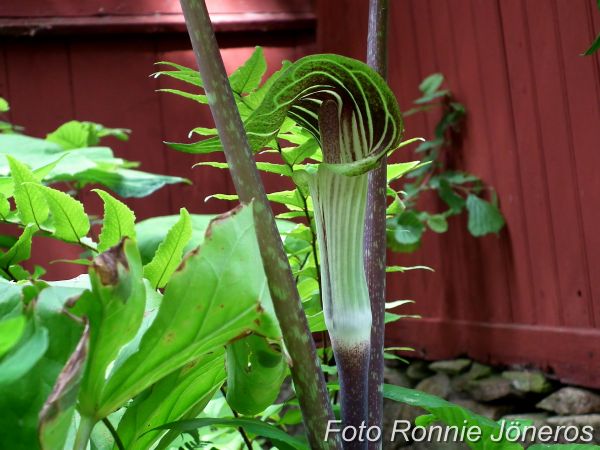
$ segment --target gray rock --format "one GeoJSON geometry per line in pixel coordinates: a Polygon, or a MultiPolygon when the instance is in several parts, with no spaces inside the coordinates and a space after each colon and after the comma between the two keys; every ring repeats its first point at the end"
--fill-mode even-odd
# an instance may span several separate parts
{"type": "Polygon", "coordinates": [[[408,387],[412,387],[413,382],[406,374],[406,372],[398,368],[394,368],[386,366],[384,368],[384,379],[385,383],[390,384],[397,386],[408,387]]]}
{"type": "Polygon", "coordinates": [[[511,382],[505,378],[498,376],[492,376],[492,377],[471,381],[467,384],[466,391],[476,400],[486,402],[500,399],[512,394],[511,382]]]}
{"type": "Polygon", "coordinates": [[[451,391],[450,380],[447,374],[439,373],[434,375],[423,380],[416,385],[415,389],[446,399],[449,395],[451,391]]]}
{"type": "Polygon", "coordinates": [[[492,367],[475,362],[474,362],[468,371],[464,373],[458,375],[454,377],[451,381],[452,387],[455,391],[460,392],[466,391],[468,383],[475,380],[490,376],[492,373],[492,367]]]}
{"type": "Polygon", "coordinates": [[[544,393],[550,391],[552,387],[551,384],[542,373],[534,371],[506,371],[502,373],[503,377],[509,380],[514,388],[521,392],[544,393]]]}
{"type": "Polygon", "coordinates": [[[539,409],[554,412],[560,415],[579,415],[600,412],[600,396],[587,390],[573,387],[564,387],[545,398],[536,405],[539,409]]]}
{"type": "MultiPolygon", "coordinates": [[[[559,416],[551,417],[547,419],[547,424],[556,427],[562,426],[564,427],[575,426],[581,430],[583,427],[587,426],[592,428],[593,439],[592,443],[600,444],[600,414],[587,414],[585,415],[559,416]]],[[[566,439],[562,439],[561,441],[566,443],[566,439]]]]}
{"type": "Polygon", "coordinates": [[[486,417],[495,421],[498,420],[505,415],[513,410],[513,406],[506,404],[488,404],[480,403],[470,399],[451,399],[452,402],[477,414],[486,417]]]}
{"type": "Polygon", "coordinates": [[[432,375],[434,373],[428,369],[428,363],[422,360],[416,360],[411,362],[407,369],[406,374],[409,378],[416,381],[420,381],[432,375]]]}
{"type": "Polygon", "coordinates": [[[548,413],[537,413],[532,413],[512,414],[503,416],[502,419],[509,422],[514,421],[518,419],[531,421],[532,425],[539,428],[543,425],[545,425],[549,416],[548,413]]]}
{"type": "Polygon", "coordinates": [[[451,375],[456,375],[463,372],[468,369],[471,365],[472,361],[468,359],[462,358],[464,359],[459,359],[438,361],[434,362],[429,365],[429,369],[435,372],[448,374],[451,375]]]}

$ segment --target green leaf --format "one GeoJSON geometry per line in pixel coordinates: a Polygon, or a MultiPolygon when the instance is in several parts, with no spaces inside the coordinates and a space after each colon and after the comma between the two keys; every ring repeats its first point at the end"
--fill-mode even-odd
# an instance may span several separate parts
{"type": "Polygon", "coordinates": [[[462,197],[455,193],[448,181],[445,179],[440,179],[439,184],[438,194],[443,201],[447,204],[453,214],[458,214],[465,206],[465,201],[462,197]]]}
{"type": "Polygon", "coordinates": [[[192,143],[178,143],[166,142],[164,143],[173,149],[184,153],[197,154],[207,154],[215,152],[219,152],[223,150],[221,142],[217,136],[212,138],[208,138],[198,142],[192,143]]]}
{"type": "Polygon", "coordinates": [[[192,234],[192,227],[190,215],[183,207],[180,211],[180,219],[169,231],[164,240],[158,248],[154,257],[151,262],[144,267],[144,277],[148,279],[154,288],[160,288],[164,287],[181,262],[183,255],[183,251],[191,238],[192,234]]]}
{"type": "Polygon", "coordinates": [[[192,413],[198,414],[205,406],[225,380],[224,353],[221,349],[213,353],[193,361],[181,368],[168,375],[134,399],[127,409],[119,424],[117,431],[125,447],[129,450],[145,450],[153,447],[154,442],[161,437],[164,432],[152,429],[163,424],[181,419],[192,413]]]}
{"type": "Polygon", "coordinates": [[[0,194],[0,220],[1,220],[5,221],[7,218],[10,212],[10,204],[7,198],[1,193],[0,194]]]}
{"type": "Polygon", "coordinates": [[[45,403],[40,413],[38,430],[42,450],[54,450],[63,448],[68,437],[75,410],[79,388],[88,354],[89,336],[89,327],[87,324],[77,346],[59,375],[52,391],[45,403]]]}
{"type": "Polygon", "coordinates": [[[125,237],[135,238],[136,234],[135,229],[135,214],[123,203],[116,199],[106,192],[99,189],[94,189],[93,192],[100,196],[104,204],[104,214],[102,230],[99,236],[98,251],[103,252],[109,248],[117,244],[125,237]]]}
{"type": "Polygon", "coordinates": [[[17,240],[7,252],[0,256],[0,266],[5,270],[14,265],[27,260],[30,258],[31,252],[32,237],[37,229],[34,225],[27,225],[17,240]]]}
{"type": "Polygon", "coordinates": [[[56,130],[46,136],[46,140],[60,145],[64,150],[77,149],[97,145],[99,141],[99,138],[93,123],[83,122],[73,120],[62,125],[56,130]]]}
{"type": "Polygon", "coordinates": [[[287,373],[287,365],[279,345],[275,348],[269,344],[265,338],[255,335],[251,335],[227,346],[227,401],[232,408],[243,415],[255,415],[261,412],[275,401],[280,391],[282,383],[287,373]]]}
{"type": "Polygon", "coordinates": [[[201,104],[208,104],[208,99],[206,95],[200,94],[195,94],[180,90],[174,89],[164,88],[166,89],[159,89],[156,91],[160,92],[169,93],[188,99],[195,101],[201,104]]]}
{"type": "Polygon", "coordinates": [[[157,427],[160,429],[169,429],[181,432],[190,432],[208,426],[223,426],[236,428],[241,427],[247,432],[253,435],[263,437],[269,439],[279,450],[309,450],[308,445],[294,437],[289,435],[280,429],[261,420],[246,418],[199,418],[201,419],[188,420],[170,423],[157,427]]]}
{"type": "Polygon", "coordinates": [[[203,85],[200,75],[198,71],[172,62],[161,61],[154,64],[158,65],[162,65],[171,67],[177,69],[172,71],[159,71],[153,74],[156,79],[160,76],[167,76],[187,83],[198,87],[202,87],[203,85]]]}
{"type": "MultiPolygon", "coordinates": [[[[256,165],[259,170],[264,172],[277,174],[291,177],[292,173],[290,169],[287,165],[270,163],[268,162],[256,162],[256,165]]],[[[222,169],[228,169],[229,167],[228,163],[218,162],[199,162],[192,167],[207,166],[222,169]]]]}
{"type": "Polygon", "coordinates": [[[591,55],[600,49],[600,34],[598,34],[598,35],[594,41],[589,48],[585,51],[583,55],[587,56],[591,55]]]}
{"type": "Polygon", "coordinates": [[[273,313],[262,264],[256,264],[261,259],[254,228],[252,206],[244,206],[214,220],[208,230],[201,251],[191,253],[171,278],[165,290],[163,299],[155,319],[144,334],[136,350],[116,362],[104,392],[100,414],[112,411],[168,374],[202,355],[215,350],[232,340],[253,331],[274,339],[280,339],[280,331],[273,313]]]}
{"type": "Polygon", "coordinates": [[[9,104],[4,98],[0,97],[0,113],[4,113],[9,111],[10,109],[9,104]]]}
{"type": "Polygon", "coordinates": [[[164,175],[154,174],[141,171],[120,168],[107,170],[100,168],[94,168],[85,171],[77,175],[77,180],[82,183],[98,183],[107,187],[122,197],[127,198],[139,198],[148,196],[164,186],[172,184],[185,183],[190,184],[189,180],[180,177],[164,175]]]}
{"type": "Polygon", "coordinates": [[[282,156],[285,161],[290,165],[294,165],[302,163],[305,159],[309,158],[315,154],[319,148],[319,143],[315,138],[310,138],[305,142],[295,147],[284,148],[282,152],[282,156]]]}
{"type": "Polygon", "coordinates": [[[48,346],[48,330],[31,320],[27,324],[21,340],[17,346],[13,347],[9,353],[4,357],[0,363],[0,386],[6,386],[18,380],[26,374],[43,356],[48,346]]]}
{"type": "Polygon", "coordinates": [[[427,220],[427,224],[431,230],[437,233],[445,233],[448,228],[448,223],[445,216],[442,214],[436,214],[434,215],[428,215],[427,220]]]}
{"type": "Polygon", "coordinates": [[[57,238],[69,242],[79,243],[82,238],[86,236],[90,229],[90,224],[89,219],[84,209],[83,204],[71,196],[65,193],[46,186],[38,185],[33,185],[34,189],[42,191],[46,198],[52,215],[54,230],[53,235],[57,238]]]}
{"type": "Polygon", "coordinates": [[[249,93],[257,89],[265,72],[267,67],[262,47],[257,46],[248,60],[244,62],[245,63],[232,73],[229,79],[233,92],[240,95],[249,93]]]}
{"type": "Polygon", "coordinates": [[[410,162],[393,164],[387,164],[387,182],[389,183],[401,177],[412,170],[420,165],[420,161],[414,161],[410,162]]]}
{"type": "Polygon", "coordinates": [[[6,318],[0,321],[0,358],[1,358],[16,345],[22,336],[25,330],[26,322],[25,316],[22,315],[10,318],[6,318]]]}
{"type": "Polygon", "coordinates": [[[81,296],[72,309],[73,314],[87,317],[90,327],[89,357],[81,385],[79,400],[79,412],[88,417],[97,417],[106,376],[107,369],[114,360],[123,346],[135,336],[144,316],[146,297],[141,262],[135,241],[125,239],[121,244],[96,257],[90,272],[91,291],[87,291],[81,296]]]}
{"type": "Polygon", "coordinates": [[[392,228],[390,228],[392,240],[390,244],[394,250],[398,251],[407,252],[414,251],[420,244],[423,232],[424,232],[425,228],[414,211],[405,210],[391,222],[392,224],[392,228]]]}
{"type": "Polygon", "coordinates": [[[497,233],[503,228],[505,221],[500,211],[495,205],[472,194],[469,194],[466,205],[469,215],[468,222],[468,229],[471,234],[476,237],[483,236],[490,233],[497,233]]]}
{"type": "Polygon", "coordinates": [[[42,185],[39,181],[27,166],[11,156],[7,156],[13,180],[15,185],[14,196],[17,209],[21,222],[27,225],[34,224],[38,229],[48,217],[50,211],[44,194],[36,188],[35,184],[42,185]]]}
{"type": "MultiPolygon", "coordinates": [[[[476,414],[466,409],[430,394],[415,390],[398,386],[384,384],[383,390],[383,394],[385,398],[410,405],[414,407],[419,407],[424,409],[448,426],[456,426],[460,430],[464,428],[475,427],[481,431],[481,437],[476,441],[469,441],[465,442],[474,450],[482,450],[490,448],[491,436],[497,436],[500,429],[499,424],[485,417],[476,414]]],[[[504,437],[495,447],[504,450],[522,450],[522,446],[516,443],[510,443],[504,437]]]]}
{"type": "Polygon", "coordinates": [[[433,94],[440,87],[444,80],[444,76],[440,73],[434,73],[423,80],[419,86],[419,90],[424,94],[429,95],[433,94]]]}

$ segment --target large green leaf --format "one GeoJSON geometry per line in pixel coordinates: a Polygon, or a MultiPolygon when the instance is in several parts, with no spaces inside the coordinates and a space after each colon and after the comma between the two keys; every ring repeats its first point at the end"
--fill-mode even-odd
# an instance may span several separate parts
{"type": "Polygon", "coordinates": [[[266,339],[252,334],[227,346],[227,400],[233,409],[245,415],[255,415],[261,412],[275,401],[280,391],[281,385],[287,373],[287,365],[279,344],[274,349],[266,339]]]}
{"type": "Polygon", "coordinates": [[[118,433],[125,447],[129,450],[144,450],[151,448],[153,444],[164,432],[156,430],[148,432],[158,426],[181,419],[190,411],[201,409],[206,405],[216,390],[225,380],[224,351],[220,349],[215,352],[193,361],[170,374],[142,393],[128,406],[126,412],[119,423],[118,433]]]}
{"type": "Polygon", "coordinates": [[[430,394],[416,390],[403,387],[385,384],[383,388],[383,394],[385,398],[417,407],[423,408],[432,415],[431,420],[438,420],[449,426],[455,426],[460,429],[472,427],[475,427],[481,431],[481,438],[474,441],[465,442],[474,450],[494,449],[511,450],[521,450],[522,446],[516,443],[508,442],[505,438],[496,443],[491,441],[491,437],[499,434],[500,428],[499,424],[485,417],[476,414],[467,409],[430,394]]]}
{"type": "Polygon", "coordinates": [[[17,208],[21,220],[25,225],[34,224],[38,229],[48,217],[49,213],[49,208],[44,194],[36,188],[35,184],[42,184],[27,166],[11,156],[7,156],[11,172],[15,187],[14,195],[17,208]]]}
{"type": "Polygon", "coordinates": [[[191,238],[192,234],[192,225],[189,213],[183,207],[180,212],[180,218],[176,224],[169,230],[164,240],[159,246],[151,262],[144,266],[144,275],[150,282],[154,288],[161,288],[165,286],[171,276],[176,270],[182,259],[184,250],[191,238]]]}
{"type": "Polygon", "coordinates": [[[135,238],[136,234],[135,229],[135,214],[123,203],[116,199],[106,192],[99,189],[92,190],[100,196],[104,204],[104,214],[102,230],[99,236],[98,251],[102,252],[117,244],[125,237],[135,238]]]}
{"type": "Polygon", "coordinates": [[[90,229],[90,222],[82,203],[66,193],[52,188],[40,185],[33,185],[34,189],[38,189],[45,195],[52,217],[52,222],[54,229],[52,234],[57,238],[69,242],[79,243],[82,238],[86,236],[90,229]]]}
{"type": "Polygon", "coordinates": [[[503,228],[505,221],[497,206],[473,194],[469,194],[466,205],[469,214],[468,225],[469,232],[476,237],[492,233],[497,233],[503,228]]]}
{"type": "Polygon", "coordinates": [[[120,168],[108,170],[100,168],[93,168],[80,173],[77,175],[76,179],[84,183],[99,183],[107,187],[119,195],[126,198],[139,198],[147,196],[159,189],[167,185],[181,183],[190,183],[186,179],[179,177],[155,174],[129,169],[120,168]]]}
{"type": "Polygon", "coordinates": [[[273,314],[262,264],[256,262],[261,260],[254,229],[252,206],[246,206],[215,219],[207,231],[205,240],[200,252],[192,252],[171,278],[165,290],[164,297],[155,319],[143,336],[136,351],[115,363],[103,396],[100,414],[112,411],[174,370],[238,337],[243,336],[252,331],[257,331],[266,336],[279,339],[280,332],[273,314]]]}
{"type": "Polygon", "coordinates": [[[73,313],[86,317],[90,324],[89,358],[81,385],[79,401],[79,411],[87,417],[100,418],[112,411],[98,417],[96,415],[101,403],[107,368],[115,359],[121,348],[135,336],[142,322],[146,300],[140,256],[134,241],[126,239],[122,244],[96,257],[90,270],[90,279],[92,290],[84,293],[74,306],[73,313]]]}

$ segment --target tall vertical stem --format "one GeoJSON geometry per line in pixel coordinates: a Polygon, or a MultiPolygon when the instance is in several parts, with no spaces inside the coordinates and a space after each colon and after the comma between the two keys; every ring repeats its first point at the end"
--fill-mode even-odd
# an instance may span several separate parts
{"type": "MultiPolygon", "coordinates": [[[[385,220],[386,202],[386,171],[387,161],[384,156],[377,168],[368,175],[367,211],[364,240],[365,256],[365,269],[371,303],[372,317],[371,346],[370,353],[368,395],[368,406],[369,426],[382,427],[383,413],[383,399],[382,395],[384,360],[385,308],[386,264],[386,224],[385,220]]],[[[367,48],[367,63],[385,79],[387,74],[388,0],[370,0],[369,5],[368,37],[367,48]]],[[[369,449],[381,449],[382,442],[369,443],[369,449]]]]}
{"type": "Polygon", "coordinates": [[[199,69],[212,113],[239,198],[244,203],[254,202],[254,211],[257,237],[275,311],[281,327],[285,344],[292,361],[291,372],[312,449],[336,449],[341,447],[338,435],[327,442],[323,441],[328,422],[333,416],[323,376],[293,276],[278,232],[270,205],[267,199],[229,83],[206,6],[204,0],[180,0],[199,69]]]}

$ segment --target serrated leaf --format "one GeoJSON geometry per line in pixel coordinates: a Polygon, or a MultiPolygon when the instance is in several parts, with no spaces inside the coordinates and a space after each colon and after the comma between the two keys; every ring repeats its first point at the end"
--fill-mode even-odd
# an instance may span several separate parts
{"type": "Polygon", "coordinates": [[[315,154],[320,147],[318,142],[315,138],[311,138],[302,143],[295,147],[291,147],[283,149],[282,154],[283,159],[289,164],[292,165],[298,164],[315,154]]]}
{"type": "Polygon", "coordinates": [[[392,228],[389,229],[391,233],[388,233],[393,240],[391,240],[390,244],[394,250],[404,252],[410,252],[417,248],[420,244],[425,227],[421,222],[415,212],[407,210],[403,212],[392,221],[392,228]]]}
{"type": "Polygon", "coordinates": [[[61,191],[46,186],[38,185],[34,185],[34,189],[41,190],[46,197],[52,216],[54,229],[53,234],[56,238],[69,242],[79,243],[84,236],[86,236],[90,229],[90,224],[89,219],[84,209],[83,204],[71,196],[61,191]]]}
{"type": "Polygon", "coordinates": [[[412,162],[389,164],[387,166],[387,182],[389,183],[395,180],[400,178],[404,175],[420,165],[420,161],[412,161],[412,162]]]}
{"type": "Polygon", "coordinates": [[[198,71],[172,62],[161,61],[156,63],[156,65],[162,65],[170,67],[177,69],[172,71],[158,71],[151,75],[155,78],[157,78],[160,76],[167,76],[187,83],[198,87],[202,87],[203,85],[200,75],[198,71]]]}
{"type": "Polygon", "coordinates": [[[229,79],[233,92],[239,95],[249,93],[257,89],[265,72],[267,67],[264,55],[263,50],[260,46],[257,46],[251,56],[237,69],[232,73],[229,79]]]}
{"type": "MultiPolygon", "coordinates": [[[[277,174],[291,177],[292,173],[290,169],[287,165],[270,163],[268,162],[256,162],[256,165],[259,170],[264,172],[277,174]]],[[[217,162],[202,162],[196,163],[193,167],[206,166],[213,167],[223,169],[229,169],[229,163],[217,162]]]]}
{"type": "Polygon", "coordinates": [[[205,154],[222,151],[222,145],[218,137],[213,137],[198,142],[192,143],[181,143],[165,142],[166,145],[175,150],[186,153],[195,154],[205,154]]]}
{"type": "Polygon", "coordinates": [[[40,190],[36,189],[36,185],[42,186],[40,182],[27,166],[11,156],[7,155],[12,177],[14,181],[14,196],[17,209],[21,222],[27,225],[34,224],[38,229],[48,217],[50,211],[45,196],[40,190]]]}
{"type": "Polygon", "coordinates": [[[156,91],[160,92],[169,93],[188,99],[195,101],[201,104],[208,104],[208,99],[206,95],[200,94],[193,94],[182,90],[165,88],[166,89],[159,89],[156,91]]]}
{"type": "Polygon", "coordinates": [[[12,266],[30,258],[32,238],[37,228],[33,225],[28,225],[23,231],[16,242],[11,246],[9,250],[0,257],[0,266],[5,270],[9,269],[12,266]]]}
{"type": "Polygon", "coordinates": [[[191,238],[192,234],[192,227],[190,215],[183,207],[180,211],[180,219],[168,232],[165,239],[158,248],[154,257],[151,262],[144,267],[144,277],[148,279],[154,288],[160,288],[164,287],[181,262],[183,255],[183,250],[191,238]]]}
{"type": "Polygon", "coordinates": [[[468,230],[472,235],[477,237],[492,233],[497,233],[503,228],[505,221],[499,209],[493,204],[473,194],[469,194],[466,205],[469,214],[468,223],[468,230]]]}
{"type": "Polygon", "coordinates": [[[453,214],[459,214],[465,206],[465,201],[462,197],[455,193],[448,181],[444,179],[440,179],[439,184],[438,194],[443,201],[447,204],[453,214]]]}
{"type": "Polygon", "coordinates": [[[135,238],[136,234],[135,229],[135,214],[123,203],[116,199],[106,192],[95,188],[93,192],[100,196],[104,204],[104,214],[102,230],[99,236],[98,251],[103,252],[109,248],[117,244],[125,237],[135,238]]]}

